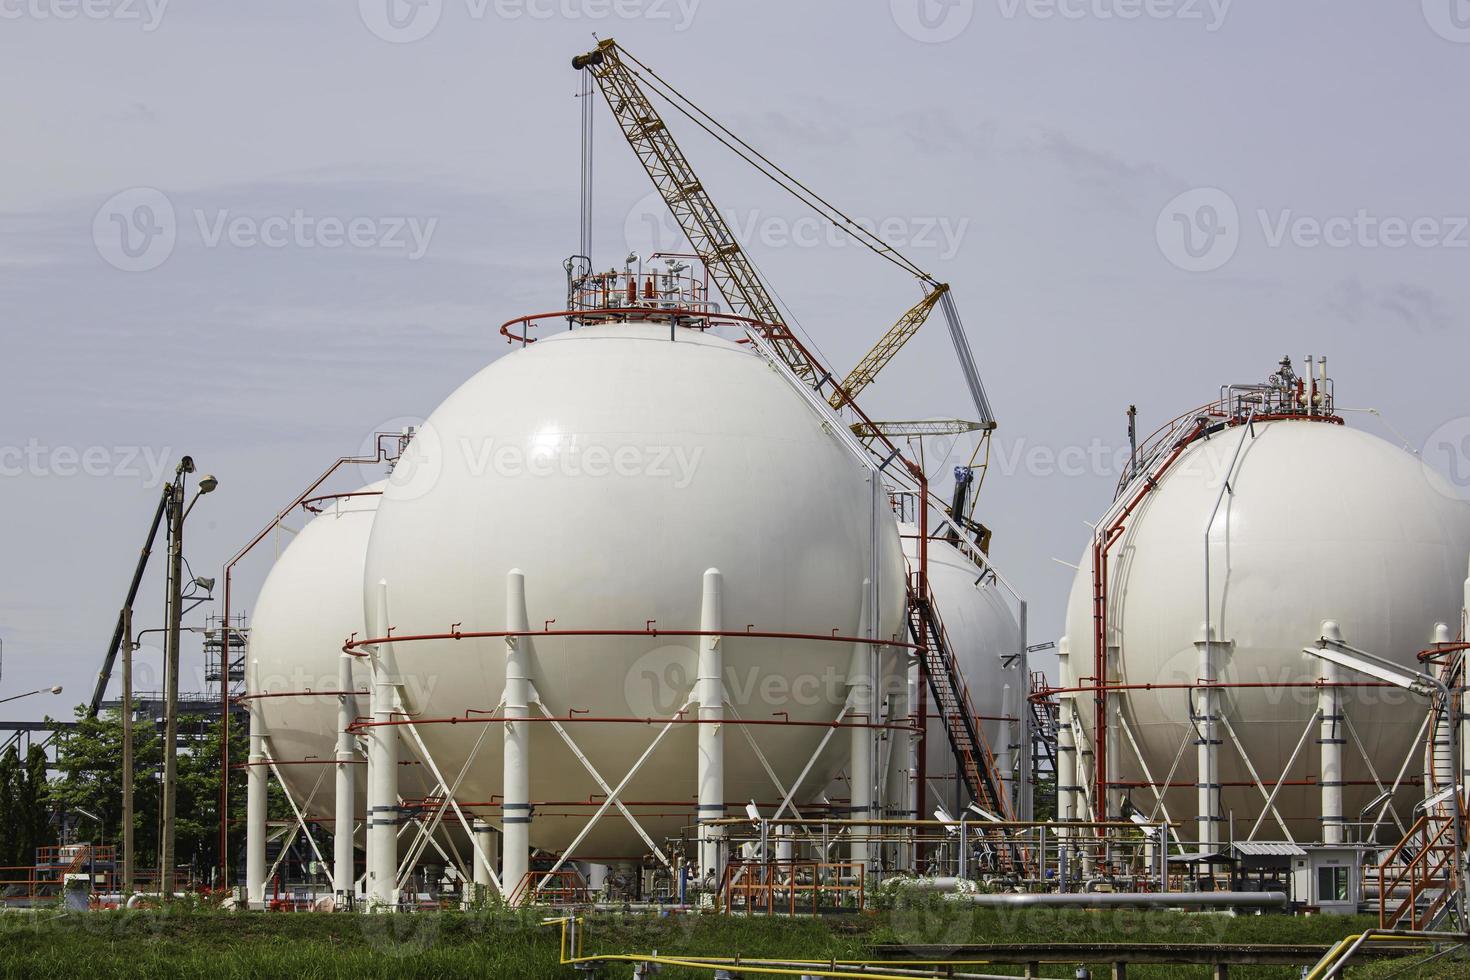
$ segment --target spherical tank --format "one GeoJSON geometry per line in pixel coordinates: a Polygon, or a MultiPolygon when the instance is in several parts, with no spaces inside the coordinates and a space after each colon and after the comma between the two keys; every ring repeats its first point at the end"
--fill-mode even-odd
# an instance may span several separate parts
{"type": "MultiPolygon", "coordinates": [[[[369,536],[384,484],[379,483],[324,502],[322,512],[307,523],[277,560],[262,587],[251,622],[247,655],[246,688],[255,701],[269,739],[269,750],[290,793],[305,813],[331,824],[334,816],[333,761],[337,738],[339,671],[343,645],[351,635],[364,633],[361,583],[369,536]]],[[[368,671],[359,658],[353,658],[353,691],[359,691],[355,716],[367,714],[368,671]]],[[[412,770],[402,775],[405,797],[424,796],[422,774],[412,770]]],[[[356,782],[357,812],[363,812],[366,781],[359,772],[356,782]]]]}
{"type": "MultiPolygon", "coordinates": [[[[1018,671],[1004,667],[1003,658],[1019,653],[1021,629],[1000,587],[952,544],[942,538],[928,542],[928,581],[953,651],[968,686],[972,707],[981,718],[983,730],[992,753],[1004,753],[1013,734],[1007,732],[1003,717],[1016,716],[1024,709],[1022,679],[1018,671]],[[1007,705],[1006,686],[1011,688],[1007,705]]],[[[925,740],[927,777],[950,805],[958,805],[951,792],[946,793],[942,784],[955,782],[957,769],[954,755],[939,719],[931,717],[925,740]]],[[[913,525],[900,525],[905,554],[913,564],[918,562],[918,529],[913,525]]],[[[926,804],[921,800],[921,813],[927,813],[926,804]]]]}
{"type": "MultiPolygon", "coordinates": [[[[1166,685],[1121,692],[1124,720],[1136,737],[1153,779],[1162,781],[1178,762],[1167,797],[1171,817],[1193,827],[1196,762],[1189,689],[1201,675],[1197,642],[1207,619],[1217,641],[1216,668],[1222,689],[1219,776],[1224,786],[1220,817],[1234,817],[1234,837],[1246,837],[1263,811],[1263,796],[1242,756],[1242,749],[1269,790],[1286,773],[1276,806],[1298,839],[1318,840],[1321,791],[1314,785],[1319,765],[1318,731],[1303,734],[1317,709],[1322,662],[1302,650],[1317,643],[1325,620],[1336,620],[1347,643],[1416,668],[1416,653],[1431,644],[1436,623],[1459,623],[1463,571],[1470,548],[1470,507],[1422,460],[1372,435],[1325,421],[1279,420],[1224,428],[1190,445],[1134,513],[1108,554],[1107,620],[1120,685],[1166,685]],[[1206,524],[1209,528],[1209,608],[1206,599],[1206,524]]],[[[1363,758],[1371,759],[1384,786],[1393,781],[1426,714],[1425,700],[1396,688],[1359,686],[1343,690],[1343,813],[1350,822],[1379,791],[1363,758]]],[[[1092,548],[1087,549],[1072,591],[1066,620],[1072,678],[1094,676],[1092,548]]],[[[1120,780],[1145,781],[1126,732],[1112,731],[1120,780]]],[[[1136,785],[1126,792],[1145,814],[1155,808],[1151,790],[1136,785]]],[[[1077,696],[1087,739],[1093,737],[1091,692],[1077,696]]],[[[1281,830],[1269,814],[1256,837],[1281,837],[1281,830]]],[[[1343,669],[1340,681],[1361,684],[1372,680],[1343,669]]]]}
{"type": "MultiPolygon", "coordinates": [[[[451,395],[418,432],[385,492],[367,556],[365,599],[372,617],[382,582],[393,636],[505,630],[507,573],[522,571],[529,624],[550,634],[530,640],[529,680],[576,749],[549,723],[531,724],[532,844],[555,851],[567,847],[605,795],[576,752],[612,787],[620,783],[663,728],[647,719],[692,718],[699,638],[661,635],[661,630],[699,630],[705,572],[720,571],[723,630],[853,637],[863,628],[865,597],[876,595],[876,636],[903,634],[904,566],[897,531],[881,489],[824,417],[748,346],[662,322],[584,326],[545,338],[491,364],[451,395]],[[554,635],[574,631],[638,631],[640,635],[554,635]]],[[[725,637],[720,643],[727,703],[724,728],[726,801],[732,805],[781,799],[764,764],[789,788],[829,729],[772,722],[831,722],[846,700],[854,643],[837,640],[725,637]]],[[[392,649],[412,718],[478,718],[498,707],[505,687],[506,642],[498,638],[394,642],[392,649]]],[[[656,840],[694,824],[697,725],[674,723],[620,795],[656,840]]],[[[494,822],[502,791],[502,723],[418,725],[442,772],[458,771],[481,744],[457,796],[494,822]]],[[[579,857],[635,857],[649,848],[617,812],[609,812],[576,850],[579,857]]],[[[810,772],[795,799],[815,797],[833,775],[830,763],[810,772]]]]}

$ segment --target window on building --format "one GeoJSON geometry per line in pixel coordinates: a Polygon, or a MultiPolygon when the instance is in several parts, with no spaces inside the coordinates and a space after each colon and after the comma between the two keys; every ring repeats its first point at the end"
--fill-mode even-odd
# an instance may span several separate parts
{"type": "Polygon", "coordinates": [[[1318,903],[1329,902],[1346,902],[1350,900],[1349,891],[1349,868],[1342,866],[1337,867],[1320,867],[1317,871],[1317,899],[1318,903]]]}

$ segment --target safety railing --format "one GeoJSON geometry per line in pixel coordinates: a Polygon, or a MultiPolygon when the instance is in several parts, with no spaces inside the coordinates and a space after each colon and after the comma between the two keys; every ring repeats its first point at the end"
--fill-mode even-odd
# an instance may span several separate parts
{"type": "Polygon", "coordinates": [[[862,863],[852,862],[793,861],[735,862],[726,867],[720,888],[726,913],[812,915],[837,911],[863,911],[866,898],[866,869],[862,863]]]}

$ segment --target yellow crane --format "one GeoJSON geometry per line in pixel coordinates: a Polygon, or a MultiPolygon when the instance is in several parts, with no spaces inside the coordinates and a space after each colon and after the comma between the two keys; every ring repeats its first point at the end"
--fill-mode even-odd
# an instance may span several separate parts
{"type": "MultiPolygon", "coordinates": [[[[941,283],[719,123],[611,38],[600,41],[595,49],[572,59],[573,69],[587,72],[595,81],[621,131],[696,254],[735,313],[760,322],[775,353],[799,380],[823,395],[839,411],[867,387],[939,307],[947,321],[956,356],[976,409],[977,421],[965,424],[982,433],[969,466],[979,465],[981,478],[973,482],[970,511],[979,492],[989,455],[989,436],[997,426],[948,283],[941,283]],[[898,319],[840,383],[805,350],[787,325],[776,300],[694,170],[647,93],[652,92],[796,198],[880,256],[916,276],[926,286],[926,295],[898,319]]],[[[865,432],[862,421],[852,427],[859,437],[871,438],[913,423],[872,423],[865,432]]],[[[919,437],[942,434],[935,431],[905,433],[919,437]]]]}
{"type": "Polygon", "coordinates": [[[855,399],[923,325],[935,306],[949,289],[949,285],[941,283],[937,285],[903,315],[899,320],[859,362],[842,382],[841,389],[829,396],[829,404],[835,409],[841,408],[845,401],[843,393],[849,398],[855,399]]]}

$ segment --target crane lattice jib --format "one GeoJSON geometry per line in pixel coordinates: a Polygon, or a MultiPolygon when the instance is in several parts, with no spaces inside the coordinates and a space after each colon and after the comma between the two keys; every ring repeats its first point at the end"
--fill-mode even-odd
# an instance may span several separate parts
{"type": "Polygon", "coordinates": [[[926,420],[866,422],[852,424],[851,431],[860,438],[884,437],[888,438],[927,437],[963,434],[987,429],[987,424],[957,419],[926,420]]]}
{"type": "Polygon", "coordinates": [[[736,313],[753,318],[771,327],[770,343],[780,358],[802,381],[817,389],[825,380],[796,344],[790,343],[789,330],[763,282],[636,78],[622,62],[615,41],[607,38],[593,52],[573,58],[573,68],[590,71],[622,131],[679,226],[736,313]]]}
{"type": "Polygon", "coordinates": [[[947,284],[940,283],[905,313],[851,371],[839,389],[830,396],[829,402],[834,409],[841,407],[848,398],[854,398],[871,383],[885,366],[920,329],[937,303],[949,288],[947,284]]]}

